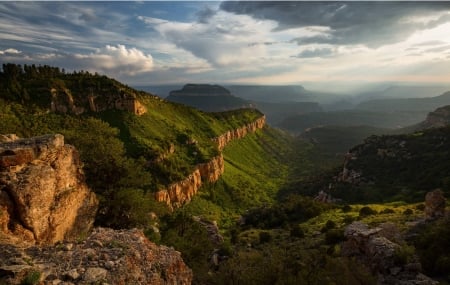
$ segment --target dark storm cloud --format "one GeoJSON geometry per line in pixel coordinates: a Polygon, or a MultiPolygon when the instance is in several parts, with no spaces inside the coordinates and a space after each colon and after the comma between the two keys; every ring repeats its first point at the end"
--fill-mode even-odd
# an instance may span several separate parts
{"type": "Polygon", "coordinates": [[[277,30],[299,27],[318,26],[330,28],[328,37],[321,37],[299,38],[293,40],[299,44],[319,43],[338,44],[364,44],[371,47],[378,47],[383,45],[400,41],[405,39],[417,30],[431,28],[443,23],[450,21],[450,15],[444,15],[432,21],[424,22],[405,21],[409,17],[431,15],[438,12],[450,11],[450,2],[326,2],[236,2],[223,2],[220,7],[224,11],[240,14],[246,14],[258,19],[275,20],[278,24],[277,30]]]}

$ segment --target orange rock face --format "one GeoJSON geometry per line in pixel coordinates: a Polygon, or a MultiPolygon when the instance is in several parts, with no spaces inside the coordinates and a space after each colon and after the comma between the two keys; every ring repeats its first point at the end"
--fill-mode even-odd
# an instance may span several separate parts
{"type": "Polygon", "coordinates": [[[90,229],[94,220],[98,202],[94,193],[89,190],[84,180],[78,153],[73,146],[64,144],[64,137],[60,135],[47,135],[30,139],[18,139],[0,144],[0,229],[3,235],[8,237],[12,240],[25,241],[41,244],[52,244],[65,238],[76,237],[90,229]]]}

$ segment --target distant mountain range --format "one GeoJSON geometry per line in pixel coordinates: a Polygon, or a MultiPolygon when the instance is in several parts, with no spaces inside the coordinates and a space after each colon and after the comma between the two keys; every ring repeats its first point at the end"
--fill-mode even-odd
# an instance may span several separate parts
{"type": "Polygon", "coordinates": [[[366,101],[361,103],[356,106],[356,109],[362,110],[373,111],[393,112],[398,111],[422,111],[429,112],[439,107],[450,104],[450,92],[446,92],[441,95],[433,97],[425,98],[419,98],[387,99],[378,99],[366,101]]]}
{"type": "MultiPolygon", "coordinates": [[[[186,84],[181,90],[172,90],[166,100],[179,103],[193,107],[203,111],[214,112],[245,108],[257,108],[265,114],[268,122],[273,124],[281,121],[288,116],[313,112],[320,112],[322,110],[318,103],[312,102],[299,102],[295,101],[277,102],[264,102],[245,99],[233,95],[231,91],[226,88],[219,85],[201,84],[186,84]]],[[[287,93],[285,99],[290,96],[295,98],[294,93],[287,93]]],[[[264,89],[257,88],[257,90],[262,91],[264,96],[264,89]]]]}

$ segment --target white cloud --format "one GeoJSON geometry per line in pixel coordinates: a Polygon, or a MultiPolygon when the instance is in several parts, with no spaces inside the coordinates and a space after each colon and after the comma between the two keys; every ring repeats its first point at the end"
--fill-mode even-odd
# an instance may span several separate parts
{"type": "Polygon", "coordinates": [[[260,21],[244,15],[237,15],[220,11],[208,19],[207,23],[192,22],[192,23],[175,22],[175,21],[170,22],[165,20],[140,16],[138,19],[155,29],[164,39],[189,52],[198,58],[203,58],[216,67],[234,66],[239,67],[259,60],[268,54],[265,45],[254,45],[253,43],[265,42],[271,30],[277,26],[274,21],[260,21]]]}
{"type": "Polygon", "coordinates": [[[125,46],[120,44],[116,46],[107,45],[103,48],[99,49],[94,53],[86,54],[88,55],[78,54],[72,55],[75,59],[79,60],[82,65],[92,69],[108,72],[112,72],[116,74],[123,74],[132,75],[153,70],[153,58],[150,54],[146,54],[136,48],[128,48],[125,46]]]}
{"type": "Polygon", "coordinates": [[[7,49],[2,51],[1,49],[0,51],[0,55],[7,54],[19,54],[22,52],[18,50],[13,48],[9,48],[7,49]]]}

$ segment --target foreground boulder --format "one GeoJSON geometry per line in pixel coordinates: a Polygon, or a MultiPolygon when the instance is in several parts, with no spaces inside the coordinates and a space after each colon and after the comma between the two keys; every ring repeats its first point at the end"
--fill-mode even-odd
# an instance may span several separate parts
{"type": "Polygon", "coordinates": [[[346,227],[344,234],[346,239],[342,246],[342,254],[345,256],[352,256],[357,258],[371,268],[374,273],[378,275],[378,284],[387,285],[395,285],[399,284],[406,285],[413,285],[417,284],[426,285],[434,285],[439,283],[421,273],[421,265],[417,257],[414,252],[409,250],[406,244],[402,241],[398,235],[394,234],[390,226],[381,225],[375,228],[369,228],[366,224],[359,222],[354,222],[346,227]]]}
{"type": "Polygon", "coordinates": [[[115,230],[103,228],[97,228],[82,242],[64,242],[41,248],[35,246],[23,249],[10,245],[0,245],[0,284],[23,284],[24,280],[33,276],[44,284],[112,284],[116,285],[137,284],[150,284],[154,285],[171,284],[183,285],[191,283],[193,276],[192,272],[184,263],[179,252],[165,246],[158,246],[148,240],[141,230],[134,229],[130,230],[115,230]]]}
{"type": "Polygon", "coordinates": [[[427,193],[425,197],[425,213],[426,219],[433,219],[442,217],[445,215],[446,199],[442,190],[438,189],[427,193]]]}
{"type": "Polygon", "coordinates": [[[0,242],[19,243],[53,244],[64,239],[77,238],[81,235],[86,234],[92,227],[98,204],[98,201],[94,193],[90,191],[85,183],[78,152],[73,146],[64,143],[64,136],[56,134],[24,139],[20,139],[12,135],[2,136],[0,144],[0,242]]]}

